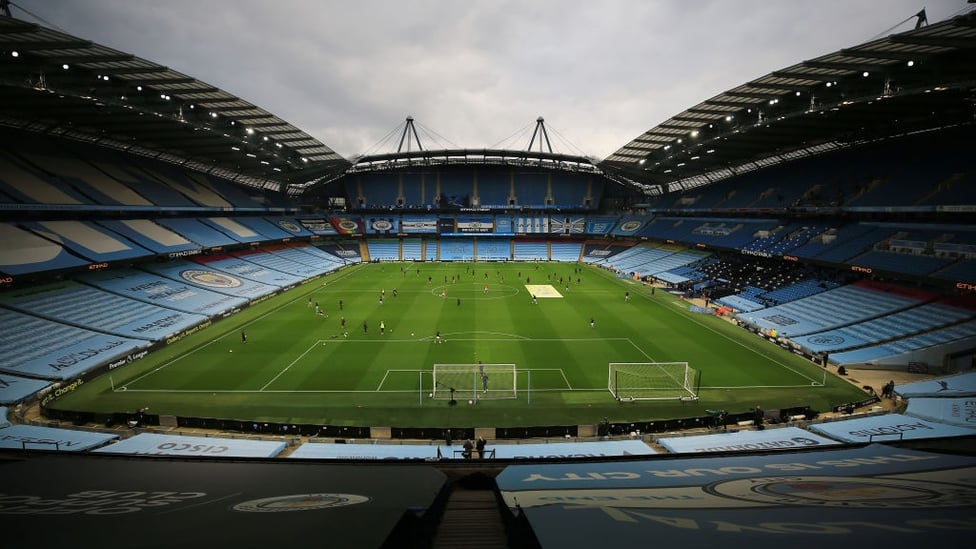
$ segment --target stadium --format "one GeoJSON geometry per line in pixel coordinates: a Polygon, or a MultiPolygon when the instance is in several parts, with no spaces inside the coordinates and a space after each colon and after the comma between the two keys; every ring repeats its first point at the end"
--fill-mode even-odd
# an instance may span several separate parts
{"type": "Polygon", "coordinates": [[[7,474],[0,507],[14,537],[45,548],[79,540],[108,547],[159,546],[192,534],[189,544],[257,546],[289,540],[341,547],[449,547],[482,543],[494,547],[591,546],[609,541],[777,546],[784,540],[810,547],[842,535],[845,542],[952,543],[972,529],[976,428],[976,190],[976,14],[969,8],[939,23],[913,16],[914,27],[767,73],[688,107],[622,145],[604,159],[561,152],[546,118],[528,121],[519,147],[443,148],[437,134],[410,115],[384,138],[384,150],[346,159],[310,133],[241,97],[173,68],[13,15],[5,0],[0,18],[0,210],[0,457],[7,474]]]}

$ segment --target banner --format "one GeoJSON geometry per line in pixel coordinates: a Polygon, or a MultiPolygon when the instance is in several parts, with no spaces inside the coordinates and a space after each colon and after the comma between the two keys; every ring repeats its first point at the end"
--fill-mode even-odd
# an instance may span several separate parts
{"type": "Polygon", "coordinates": [[[494,218],[488,214],[484,216],[458,216],[456,223],[456,232],[467,233],[494,233],[494,218]]]}
{"type": "Polygon", "coordinates": [[[369,234],[399,234],[399,220],[396,216],[375,217],[371,216],[366,218],[366,232],[369,234]]]}
{"type": "Polygon", "coordinates": [[[359,217],[355,216],[335,216],[330,218],[330,222],[338,234],[345,235],[362,235],[362,223],[359,217]]]}
{"type": "Polygon", "coordinates": [[[584,234],[586,227],[586,220],[582,217],[550,217],[549,224],[551,234],[584,234]]]}
{"type": "Polygon", "coordinates": [[[403,233],[410,234],[430,234],[438,232],[438,218],[435,216],[427,216],[405,215],[401,217],[400,225],[400,229],[403,233]]]}

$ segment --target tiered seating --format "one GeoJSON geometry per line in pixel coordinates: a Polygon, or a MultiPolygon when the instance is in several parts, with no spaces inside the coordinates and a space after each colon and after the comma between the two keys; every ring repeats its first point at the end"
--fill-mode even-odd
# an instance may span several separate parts
{"type": "MultiPolygon", "coordinates": [[[[964,323],[887,343],[834,354],[830,355],[830,360],[838,365],[868,363],[902,355],[909,355],[914,352],[926,348],[958,341],[976,338],[976,320],[964,323]]],[[[907,363],[911,358],[902,361],[907,363]]]]}
{"type": "Polygon", "coordinates": [[[332,272],[348,264],[361,262],[361,258],[358,253],[351,250],[343,249],[337,245],[323,247],[301,244],[282,247],[271,247],[266,249],[272,254],[280,256],[312,268],[312,272],[316,274],[332,272]]]}
{"type": "Polygon", "coordinates": [[[60,283],[48,287],[34,288],[20,295],[15,292],[0,298],[8,306],[32,314],[99,331],[152,341],[163,340],[166,336],[179,332],[206,321],[206,316],[186,313],[152,305],[93,288],[72,283],[60,283]]]}
{"type": "Polygon", "coordinates": [[[657,273],[656,278],[662,281],[674,284],[680,284],[702,279],[703,272],[697,271],[696,266],[686,265],[663,272],[657,273]]]}
{"type": "Polygon", "coordinates": [[[494,240],[496,239],[479,238],[477,242],[477,259],[483,261],[511,260],[511,239],[494,240]]]}
{"type": "Polygon", "coordinates": [[[480,201],[480,205],[484,207],[505,207],[508,203],[508,199],[510,175],[509,173],[496,170],[483,170],[478,172],[478,196],[480,201]]]}
{"type": "Polygon", "coordinates": [[[15,161],[4,153],[0,153],[0,190],[20,203],[71,206],[81,206],[89,202],[85,198],[56,179],[33,170],[15,161]]]}
{"type": "Polygon", "coordinates": [[[582,243],[576,242],[551,242],[551,259],[555,261],[571,262],[575,262],[579,261],[579,257],[582,249],[582,243]]]}
{"type": "Polygon", "coordinates": [[[202,267],[198,264],[183,260],[175,260],[167,263],[142,265],[142,268],[148,271],[180,282],[185,281],[199,288],[209,290],[223,294],[243,298],[249,300],[274,294],[279,290],[279,286],[266,284],[248,279],[238,278],[230,274],[219,271],[215,269],[202,267]]]}
{"type": "Polygon", "coordinates": [[[542,207],[546,205],[548,179],[546,174],[519,174],[515,181],[515,193],[517,200],[517,204],[526,207],[542,207]]]}
{"type": "Polygon", "coordinates": [[[152,178],[131,164],[124,158],[108,154],[102,151],[89,160],[97,169],[135,189],[157,206],[165,208],[179,208],[196,207],[197,205],[176,190],[152,178]]]}
{"type": "Polygon", "coordinates": [[[22,313],[0,308],[0,325],[6,327],[0,333],[0,370],[11,374],[48,379],[71,379],[105,362],[127,355],[147,345],[146,341],[105,334],[35,317],[22,313]]]}
{"type": "Polygon", "coordinates": [[[192,260],[203,265],[208,265],[221,271],[233,274],[240,277],[279,287],[289,287],[300,283],[306,278],[268,268],[237,257],[224,255],[216,255],[214,256],[196,256],[192,260]]]}
{"type": "Polygon", "coordinates": [[[473,241],[469,239],[454,239],[444,238],[440,240],[440,255],[439,259],[442,261],[472,261],[474,257],[474,250],[473,241]]]}
{"type": "Polygon", "coordinates": [[[611,244],[596,244],[588,243],[586,246],[586,251],[583,257],[583,262],[595,264],[603,265],[613,257],[618,254],[631,248],[632,246],[617,245],[611,244]]]}
{"type": "Polygon", "coordinates": [[[91,263],[71,254],[61,246],[34,234],[7,223],[0,223],[0,272],[11,275],[18,275],[53,270],[65,269],[84,265],[91,263]]]}
{"type": "Polygon", "coordinates": [[[160,219],[155,221],[159,224],[206,248],[230,246],[240,242],[215,229],[202,223],[195,219],[184,218],[182,219],[160,219]]]}
{"type": "Polygon", "coordinates": [[[401,249],[402,259],[405,261],[418,260],[422,260],[423,243],[421,239],[417,238],[403,238],[401,245],[401,249]]]}
{"type": "Polygon", "coordinates": [[[738,294],[728,295],[716,300],[719,304],[731,307],[736,310],[746,312],[758,311],[766,306],[756,300],[756,296],[764,291],[760,288],[748,286],[738,294]]]}
{"type": "Polygon", "coordinates": [[[851,349],[902,338],[915,334],[951,325],[973,318],[973,311],[950,306],[943,303],[929,303],[871,320],[836,329],[793,338],[794,342],[815,353],[851,349]]]}
{"type": "Polygon", "coordinates": [[[359,183],[362,195],[353,192],[351,197],[351,203],[356,204],[361,197],[364,201],[365,205],[374,207],[381,206],[388,206],[396,204],[398,196],[397,189],[397,176],[384,173],[377,173],[375,174],[367,173],[361,175],[359,183]]]}
{"type": "Polygon", "coordinates": [[[147,164],[140,164],[137,168],[143,173],[169,186],[189,198],[194,202],[200,205],[225,211],[233,208],[233,204],[210,187],[205,180],[198,181],[188,176],[189,172],[179,172],[166,165],[151,166],[147,164]]]}
{"type": "MultiPolygon", "coordinates": [[[[305,278],[310,278],[326,272],[325,266],[314,266],[307,264],[312,262],[311,257],[308,258],[308,263],[296,261],[285,254],[295,252],[287,252],[288,248],[279,247],[274,249],[274,254],[271,247],[261,251],[236,252],[231,255],[247,261],[272,270],[288,273],[305,278]]],[[[298,257],[305,258],[304,254],[298,257]]]]}
{"type": "Polygon", "coordinates": [[[791,285],[785,286],[775,290],[764,293],[760,295],[761,301],[768,305],[769,304],[776,305],[804,298],[831,289],[836,288],[839,284],[829,281],[809,279],[791,285]]]}
{"type": "Polygon", "coordinates": [[[438,244],[437,240],[432,238],[424,241],[425,259],[427,261],[431,261],[438,260],[438,244]]]}
{"type": "Polygon", "coordinates": [[[646,265],[644,270],[638,272],[638,276],[654,276],[676,267],[688,265],[699,261],[708,254],[695,251],[682,251],[661,258],[650,265],[646,265]]]}
{"type": "Polygon", "coordinates": [[[153,274],[132,269],[119,269],[89,273],[78,278],[86,283],[108,291],[159,306],[186,312],[216,316],[248,303],[245,299],[194,287],[153,274]]]}
{"type": "Polygon", "coordinates": [[[231,238],[236,242],[249,243],[260,242],[268,239],[249,227],[239,223],[234,219],[223,217],[207,217],[205,218],[199,218],[197,221],[231,238]]]}
{"type": "Polygon", "coordinates": [[[765,330],[776,330],[780,336],[795,337],[846,325],[894,312],[921,303],[920,299],[906,295],[900,292],[885,292],[883,286],[858,283],[823,292],[806,298],[756,312],[739,314],[739,319],[765,330]]]}
{"type": "Polygon", "coordinates": [[[147,249],[158,254],[164,254],[201,249],[199,245],[170,230],[147,219],[134,219],[130,220],[107,220],[99,221],[98,224],[121,235],[147,249]]]}
{"type": "Polygon", "coordinates": [[[919,254],[899,253],[880,251],[871,251],[850,260],[850,262],[858,265],[886,271],[910,274],[919,276],[923,276],[943,268],[952,263],[951,259],[919,254]]]}
{"type": "Polygon", "coordinates": [[[793,254],[802,257],[814,258],[823,261],[838,263],[844,263],[870,249],[875,244],[890,237],[896,233],[895,229],[862,224],[843,226],[836,231],[837,239],[827,245],[819,244],[814,239],[806,245],[798,247],[793,250],[793,254]]]}
{"type": "Polygon", "coordinates": [[[470,199],[473,194],[473,182],[474,176],[471,168],[455,168],[441,170],[440,183],[440,201],[439,206],[444,208],[453,206],[457,207],[470,205],[470,199]]]}
{"type": "Polygon", "coordinates": [[[96,204],[139,207],[155,206],[154,204],[128,186],[112,177],[108,174],[95,168],[92,164],[66,155],[49,154],[50,151],[41,152],[25,151],[21,150],[18,154],[35,166],[40,167],[64,179],[71,180],[75,186],[84,187],[87,196],[91,197],[96,204]]]}
{"type": "Polygon", "coordinates": [[[976,283],[976,260],[962,260],[940,271],[933,274],[934,277],[946,280],[963,281],[969,283],[976,283]]]}
{"type": "Polygon", "coordinates": [[[135,245],[130,242],[91,222],[64,220],[59,221],[25,222],[21,225],[40,235],[61,243],[75,254],[88,259],[93,262],[104,262],[148,257],[154,255],[150,251],[135,245]]]}
{"type": "MultiPolygon", "coordinates": [[[[339,267],[350,264],[360,263],[362,260],[357,242],[343,244],[342,242],[334,242],[312,245],[299,243],[291,244],[288,247],[311,255],[318,260],[329,263],[336,263],[339,267]]],[[[333,270],[330,265],[329,270],[333,270]]]]}
{"type": "MultiPolygon", "coordinates": [[[[261,236],[263,240],[274,240],[290,238],[294,237],[296,233],[285,230],[280,226],[265,219],[260,217],[235,217],[234,221],[250,229],[261,236]]],[[[295,227],[302,231],[296,223],[295,227]]]]}
{"type": "Polygon", "coordinates": [[[370,239],[366,241],[370,260],[391,261],[396,261],[400,259],[399,240],[384,239],[380,240],[374,239],[370,239]]]}
{"type": "Polygon", "coordinates": [[[747,244],[755,240],[756,234],[760,231],[770,231],[780,223],[774,220],[740,220],[740,226],[735,230],[731,231],[726,235],[718,236],[711,241],[712,245],[738,249],[742,248],[747,244]]]}
{"type": "Polygon", "coordinates": [[[520,261],[547,260],[549,259],[548,243],[544,242],[525,241],[515,240],[513,260],[520,261]]]}

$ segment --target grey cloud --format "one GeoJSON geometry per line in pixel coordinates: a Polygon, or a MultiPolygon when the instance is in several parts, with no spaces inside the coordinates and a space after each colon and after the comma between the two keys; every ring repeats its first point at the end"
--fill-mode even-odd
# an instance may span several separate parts
{"type": "MultiPolygon", "coordinates": [[[[922,8],[910,0],[824,0],[816,2],[752,0],[687,2],[680,0],[558,0],[462,2],[442,0],[340,2],[312,0],[224,0],[151,2],[147,0],[22,0],[19,4],[69,33],[153,60],[215,85],[279,115],[348,157],[366,151],[409,114],[459,147],[492,146],[541,116],[585,153],[602,158],[651,127],[713,95],[779,68],[863,42],[922,8]]],[[[926,0],[929,20],[936,21],[965,7],[964,0],[926,0]]]]}

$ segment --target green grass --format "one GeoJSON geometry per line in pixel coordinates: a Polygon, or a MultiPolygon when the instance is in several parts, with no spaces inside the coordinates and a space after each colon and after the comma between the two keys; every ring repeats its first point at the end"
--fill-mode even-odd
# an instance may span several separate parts
{"type": "Polygon", "coordinates": [[[822,368],[715,317],[688,312],[688,304],[659,289],[651,296],[649,288],[594,267],[571,264],[442,264],[389,263],[353,266],[261,303],[133,363],[87,383],[50,404],[51,408],[101,413],[134,411],[146,407],[156,414],[299,423],[409,427],[594,424],[607,417],[615,423],[696,416],[711,408],[743,413],[758,404],[768,409],[807,406],[821,410],[863,397],[857,387],[824,372],[822,368]],[[607,390],[608,362],[687,362],[702,374],[699,402],[647,401],[617,403],[607,390]],[[519,389],[515,400],[482,400],[470,407],[464,399],[457,407],[428,397],[433,363],[516,363],[519,389]],[[551,284],[563,297],[541,298],[533,305],[524,284],[528,277],[533,285],[551,284]],[[309,297],[326,310],[328,317],[317,316],[308,306],[309,297]],[[443,345],[432,342],[437,330],[444,336],[443,345]],[[241,342],[240,330],[247,330],[247,344],[241,342]],[[344,315],[348,337],[339,328],[344,315]],[[385,322],[386,334],[380,335],[379,322],[385,322]]]}

